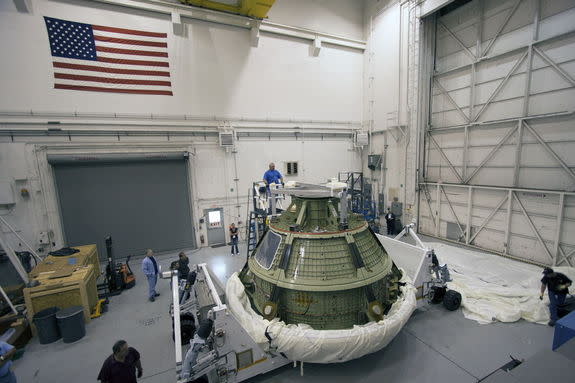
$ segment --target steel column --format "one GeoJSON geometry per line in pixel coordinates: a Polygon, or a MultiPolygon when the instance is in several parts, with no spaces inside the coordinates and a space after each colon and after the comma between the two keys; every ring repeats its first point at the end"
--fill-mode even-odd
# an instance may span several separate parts
{"type": "Polygon", "coordinates": [[[469,127],[465,127],[464,134],[464,143],[462,157],[462,178],[467,179],[468,167],[468,163],[469,141],[469,127]]]}
{"type": "Polygon", "coordinates": [[[513,186],[517,187],[518,186],[520,167],[521,156],[522,146],[522,127],[523,125],[521,120],[519,120],[517,124],[517,139],[516,143],[515,162],[514,171],[513,186]]]}
{"type": "Polygon", "coordinates": [[[437,184],[436,191],[436,218],[437,222],[436,227],[436,235],[439,236],[440,234],[440,225],[441,207],[441,203],[440,184],[437,184]]]}
{"type": "Polygon", "coordinates": [[[530,95],[532,74],[533,54],[534,47],[533,45],[537,40],[539,28],[540,10],[540,0],[533,0],[535,7],[533,25],[532,42],[529,46],[528,50],[527,65],[526,73],[524,94],[523,115],[525,118],[529,113],[529,101],[530,95]]]}
{"type": "Polygon", "coordinates": [[[507,209],[506,224],[504,250],[504,254],[509,254],[511,228],[512,214],[512,210],[514,191],[512,190],[508,190],[508,194],[506,198],[507,200],[507,209]]]}
{"type": "Polygon", "coordinates": [[[471,222],[472,207],[472,198],[473,188],[469,185],[468,190],[467,208],[466,225],[466,231],[465,240],[466,244],[469,244],[470,240],[471,227],[472,221],[471,222]]]}
{"type": "Polygon", "coordinates": [[[559,193],[559,201],[558,206],[556,226],[555,233],[554,245],[553,256],[554,254],[553,262],[553,266],[557,266],[559,255],[559,245],[561,236],[562,226],[564,207],[564,193],[559,193]]]}

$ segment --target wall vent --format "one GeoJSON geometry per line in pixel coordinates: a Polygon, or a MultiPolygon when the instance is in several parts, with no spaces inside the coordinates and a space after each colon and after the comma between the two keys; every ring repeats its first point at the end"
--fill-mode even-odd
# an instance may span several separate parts
{"type": "Polygon", "coordinates": [[[220,146],[225,147],[233,147],[234,145],[234,133],[220,132],[219,135],[219,142],[220,146]]]}
{"type": "Polygon", "coordinates": [[[286,169],[285,173],[287,176],[291,176],[298,175],[298,162],[286,162],[286,169]]]}
{"type": "Polygon", "coordinates": [[[364,132],[356,132],[355,135],[354,139],[354,143],[356,147],[360,147],[367,146],[369,142],[369,138],[368,133],[364,132]]]}

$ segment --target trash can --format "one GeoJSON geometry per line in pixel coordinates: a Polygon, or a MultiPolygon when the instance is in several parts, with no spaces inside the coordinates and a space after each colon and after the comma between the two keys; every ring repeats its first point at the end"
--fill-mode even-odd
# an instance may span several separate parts
{"type": "Polygon", "coordinates": [[[56,314],[60,309],[57,307],[52,307],[45,309],[38,312],[33,316],[33,322],[36,327],[39,340],[41,344],[48,344],[53,342],[61,338],[60,330],[59,329],[56,318],[56,314]]]}
{"type": "Polygon", "coordinates": [[[84,337],[85,335],[84,310],[82,306],[71,306],[57,312],[56,317],[62,338],[64,343],[72,343],[84,337]]]}

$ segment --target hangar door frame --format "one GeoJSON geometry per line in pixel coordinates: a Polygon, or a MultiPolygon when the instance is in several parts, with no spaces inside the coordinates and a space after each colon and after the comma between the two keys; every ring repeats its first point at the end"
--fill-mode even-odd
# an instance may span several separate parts
{"type": "Polygon", "coordinates": [[[537,264],[567,266],[575,266],[575,171],[575,0],[544,1],[538,0],[474,0],[448,13],[432,15],[423,22],[433,25],[433,37],[422,38],[423,44],[419,49],[435,52],[433,70],[429,75],[429,101],[428,110],[422,124],[423,145],[421,154],[419,186],[418,230],[422,233],[537,264]]]}
{"type": "MultiPolygon", "coordinates": [[[[154,152],[115,152],[111,153],[95,152],[72,153],[48,152],[45,158],[50,170],[58,218],[61,229],[62,240],[70,245],[66,225],[70,225],[64,221],[61,190],[61,186],[57,180],[56,167],[63,166],[73,169],[75,175],[85,166],[98,169],[96,175],[113,168],[116,165],[120,166],[120,174],[130,172],[130,167],[137,166],[140,170],[139,182],[148,178],[148,173],[143,177],[142,171],[147,169],[146,164],[148,163],[156,169],[158,165],[167,166],[171,162],[182,162],[184,173],[177,173],[184,177],[179,182],[185,182],[185,191],[179,192],[185,195],[186,205],[184,212],[188,212],[188,216],[181,219],[189,221],[188,231],[189,235],[189,244],[182,248],[197,248],[197,239],[193,223],[194,221],[193,197],[191,181],[192,177],[191,170],[191,163],[188,151],[154,152]]],[[[141,255],[139,251],[127,250],[129,254],[123,254],[118,246],[118,239],[112,235],[115,259],[121,259],[131,254],[136,256],[141,255]]],[[[106,259],[106,251],[102,237],[90,243],[97,243],[100,260],[106,259]]],[[[158,251],[170,251],[181,250],[182,246],[177,246],[172,249],[154,249],[158,251]]],[[[124,193],[129,191],[134,187],[123,186],[124,193]]],[[[144,241],[141,248],[142,252],[148,247],[144,241]]],[[[155,198],[155,195],[149,194],[145,199],[155,198]]],[[[145,216],[148,210],[143,210],[145,216]]],[[[70,190],[66,194],[70,196],[70,190]]],[[[67,212],[70,213],[70,205],[67,212]]],[[[136,190],[142,189],[138,186],[136,190]]],[[[154,182],[151,178],[149,182],[154,182]]],[[[70,177],[69,173],[66,177],[70,177]]]]}

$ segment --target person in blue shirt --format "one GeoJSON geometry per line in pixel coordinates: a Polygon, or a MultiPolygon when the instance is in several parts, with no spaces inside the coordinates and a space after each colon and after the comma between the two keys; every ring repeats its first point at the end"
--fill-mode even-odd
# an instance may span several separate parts
{"type": "Polygon", "coordinates": [[[281,183],[283,186],[284,181],[282,176],[279,171],[275,170],[275,165],[273,162],[269,164],[269,169],[264,173],[263,180],[266,186],[266,193],[268,197],[269,203],[268,209],[268,213],[272,214],[272,209],[271,205],[272,203],[271,199],[270,184],[277,184],[281,183]]]}
{"type": "Polygon", "coordinates": [[[269,170],[268,170],[264,173],[263,180],[266,185],[266,186],[269,191],[269,185],[273,183],[276,184],[280,184],[278,183],[284,184],[284,181],[282,176],[279,171],[275,170],[275,165],[273,162],[269,164],[269,170]]]}
{"type": "Polygon", "coordinates": [[[16,349],[11,345],[5,342],[0,341],[0,383],[17,383],[16,377],[10,369],[12,363],[11,359],[16,352],[16,349]]]}
{"type": "Polygon", "coordinates": [[[155,297],[161,295],[155,291],[155,287],[157,282],[157,278],[159,271],[157,263],[153,255],[153,251],[150,249],[148,249],[145,257],[142,263],[142,270],[145,276],[147,277],[149,289],[148,290],[148,297],[151,302],[155,301],[155,297]]]}

